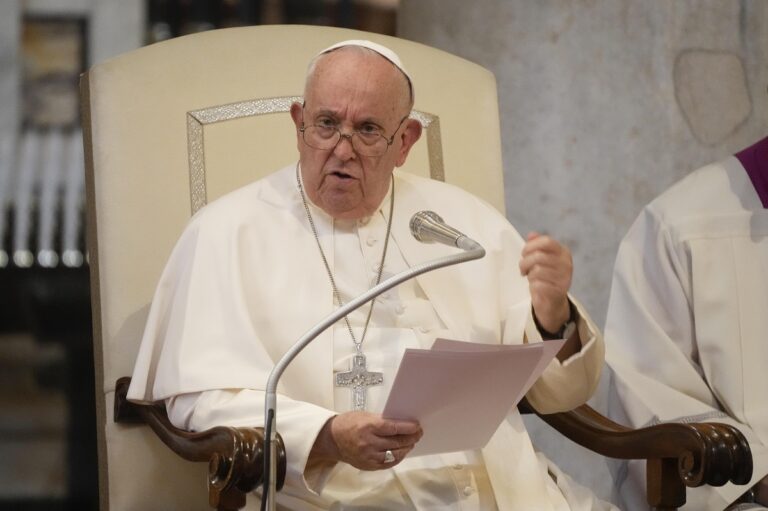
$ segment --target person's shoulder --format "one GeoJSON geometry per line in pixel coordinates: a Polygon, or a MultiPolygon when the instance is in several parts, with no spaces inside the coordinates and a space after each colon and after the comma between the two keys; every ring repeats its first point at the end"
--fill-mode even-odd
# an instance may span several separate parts
{"type": "Polygon", "coordinates": [[[398,178],[429,201],[455,208],[472,205],[477,207],[482,210],[498,213],[495,208],[481,198],[462,188],[456,185],[439,180],[428,178],[405,172],[398,172],[398,178]]]}
{"type": "Polygon", "coordinates": [[[263,216],[273,209],[283,207],[283,203],[290,195],[291,171],[292,167],[285,167],[262,178],[235,189],[213,200],[200,209],[191,219],[190,224],[199,227],[213,226],[220,228],[234,227],[255,217],[268,218],[263,216]]]}
{"type": "Polygon", "coordinates": [[[711,217],[735,214],[744,210],[743,197],[749,190],[748,176],[735,157],[729,157],[721,161],[709,164],[695,170],[678,181],[647,205],[646,210],[666,223],[671,224],[682,222],[694,217],[711,217]]]}
{"type": "Polygon", "coordinates": [[[401,171],[397,171],[397,177],[412,186],[426,190],[437,190],[452,194],[472,196],[469,192],[457,186],[441,180],[421,176],[409,172],[401,171]]]}

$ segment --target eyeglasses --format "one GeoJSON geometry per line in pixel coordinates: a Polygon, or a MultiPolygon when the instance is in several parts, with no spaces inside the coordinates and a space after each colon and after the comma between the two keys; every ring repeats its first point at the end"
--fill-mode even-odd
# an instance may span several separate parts
{"type": "Polygon", "coordinates": [[[336,125],[330,125],[321,124],[306,126],[302,123],[299,129],[306,144],[310,147],[320,150],[333,150],[343,138],[349,140],[355,152],[363,156],[380,156],[385,153],[394,140],[395,135],[408,116],[404,116],[397,128],[391,137],[387,138],[381,131],[374,129],[355,130],[348,134],[342,133],[336,125]]]}

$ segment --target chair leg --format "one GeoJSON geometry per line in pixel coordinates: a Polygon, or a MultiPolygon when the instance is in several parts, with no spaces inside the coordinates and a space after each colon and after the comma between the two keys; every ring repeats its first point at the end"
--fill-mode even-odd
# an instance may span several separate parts
{"type": "Polygon", "coordinates": [[[681,479],[676,458],[663,458],[661,459],[651,459],[647,460],[646,472],[647,478],[647,497],[649,505],[655,510],[660,511],[675,510],[684,505],[686,501],[685,490],[685,485],[681,479]]]}
{"type": "Polygon", "coordinates": [[[231,488],[219,494],[218,499],[218,503],[215,504],[217,511],[237,511],[245,507],[246,501],[246,493],[236,488],[231,488]]]}

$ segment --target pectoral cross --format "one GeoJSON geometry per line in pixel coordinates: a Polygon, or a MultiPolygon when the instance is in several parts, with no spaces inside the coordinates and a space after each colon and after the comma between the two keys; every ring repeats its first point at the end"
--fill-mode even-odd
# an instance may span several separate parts
{"type": "Polygon", "coordinates": [[[379,372],[371,372],[367,371],[366,362],[366,358],[363,353],[359,352],[354,356],[351,370],[346,372],[339,372],[335,374],[335,385],[338,387],[351,387],[353,392],[352,397],[352,402],[353,410],[365,410],[367,398],[367,387],[383,384],[383,373],[379,372]]]}

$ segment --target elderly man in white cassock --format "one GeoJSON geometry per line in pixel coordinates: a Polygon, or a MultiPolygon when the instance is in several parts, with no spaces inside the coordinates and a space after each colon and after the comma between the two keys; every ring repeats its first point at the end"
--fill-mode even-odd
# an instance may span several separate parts
{"type": "Polygon", "coordinates": [[[532,233],[524,241],[503,217],[484,202],[453,186],[396,171],[421,135],[421,124],[408,117],[414,101],[414,86],[396,53],[368,41],[345,41],[322,52],[309,65],[303,104],[292,104],[291,115],[295,125],[300,161],[211,203],[194,216],[173,251],[155,295],[129,393],[131,400],[164,401],[173,424],[189,430],[203,430],[217,425],[262,426],[264,389],[271,368],[301,335],[340,306],[385,278],[420,262],[453,252],[448,247],[420,244],[409,234],[408,221],[415,212],[426,209],[442,212],[455,227],[472,235],[488,250],[485,259],[423,275],[388,292],[323,333],[292,362],[279,383],[277,426],[287,450],[287,480],[277,502],[286,509],[495,510],[609,509],[534,450],[518,412],[513,408],[484,449],[418,457],[406,456],[423,435],[418,422],[384,419],[380,414],[405,348],[428,348],[438,336],[481,343],[529,344],[568,335],[568,342],[527,396],[543,412],[565,411],[586,402],[596,387],[603,361],[603,343],[596,328],[568,294],[572,273],[571,252],[552,238],[532,233]],[[382,373],[383,384],[368,388],[360,401],[353,404],[351,388],[335,385],[335,374],[347,372],[356,354],[367,370],[382,373]]]}

